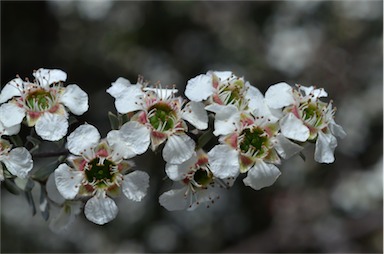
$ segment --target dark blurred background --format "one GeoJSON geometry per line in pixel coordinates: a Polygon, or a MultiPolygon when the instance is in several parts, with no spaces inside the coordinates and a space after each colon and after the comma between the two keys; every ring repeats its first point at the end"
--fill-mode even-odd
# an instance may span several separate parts
{"type": "Polygon", "coordinates": [[[273,186],[257,191],[244,186],[240,177],[233,188],[222,193],[219,201],[208,209],[203,206],[194,212],[168,212],[158,204],[157,197],[172,186],[162,179],[165,175],[161,154],[147,153],[134,159],[138,169],[146,170],[152,176],[149,194],[141,204],[135,204],[122,197],[116,201],[120,210],[116,219],[104,226],[97,226],[86,220],[82,212],[71,227],[60,233],[53,233],[39,214],[33,216],[24,197],[12,195],[3,188],[1,194],[1,252],[257,252],[361,252],[383,252],[383,182],[383,1],[242,1],[224,2],[194,1],[144,2],[99,0],[95,1],[1,1],[1,85],[3,86],[17,75],[32,78],[32,70],[42,67],[63,69],[69,75],[66,84],[76,83],[90,96],[90,110],[79,118],[80,123],[87,122],[96,126],[104,137],[110,129],[107,115],[108,111],[115,112],[114,99],[104,91],[120,76],[135,82],[139,74],[153,82],[159,81],[164,85],[176,84],[182,96],[187,80],[209,70],[231,70],[264,92],[270,85],[283,81],[293,84],[314,85],[325,88],[337,108],[336,122],[343,126],[349,136],[340,141],[335,153],[336,161],[329,165],[316,163],[313,159],[313,145],[305,149],[306,161],[297,156],[284,162],[280,167],[282,174],[273,186]]]}

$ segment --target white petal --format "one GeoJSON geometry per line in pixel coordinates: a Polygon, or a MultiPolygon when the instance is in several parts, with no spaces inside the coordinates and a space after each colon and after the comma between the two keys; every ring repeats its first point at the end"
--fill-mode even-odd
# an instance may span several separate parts
{"type": "Polygon", "coordinates": [[[31,155],[27,149],[23,147],[17,147],[19,148],[15,148],[10,151],[7,157],[3,162],[10,173],[21,178],[26,178],[28,174],[28,172],[32,169],[33,165],[33,163],[31,155]]]}
{"type": "Polygon", "coordinates": [[[281,173],[278,168],[274,165],[272,164],[268,164],[262,161],[255,163],[255,166],[250,169],[247,174],[247,177],[243,179],[244,184],[251,187],[256,190],[272,185],[280,175],[281,173]]]}
{"type": "Polygon", "coordinates": [[[93,222],[99,225],[102,225],[112,220],[117,216],[118,210],[118,209],[114,201],[110,198],[105,195],[97,195],[88,200],[84,208],[84,212],[86,217],[89,221],[93,222]]]}
{"type": "Polygon", "coordinates": [[[46,185],[47,194],[50,199],[59,204],[60,204],[64,203],[65,199],[60,193],[57,188],[57,186],[55,182],[55,173],[51,174],[50,174],[47,180],[46,185]]]}
{"type": "Polygon", "coordinates": [[[186,174],[190,172],[192,167],[194,167],[197,160],[196,154],[194,154],[191,158],[180,164],[175,164],[167,163],[165,169],[167,175],[171,180],[175,181],[182,180],[184,177],[185,179],[186,174]]]}
{"type": "Polygon", "coordinates": [[[347,134],[346,133],[342,127],[334,122],[333,118],[329,124],[329,127],[331,131],[331,133],[337,137],[344,138],[345,138],[347,134]]]}
{"type": "Polygon", "coordinates": [[[203,130],[207,128],[208,126],[208,116],[206,111],[204,107],[205,107],[203,103],[199,102],[194,102],[192,101],[187,104],[186,105],[184,109],[182,114],[182,118],[186,120],[198,129],[203,130]]]}
{"type": "Polygon", "coordinates": [[[198,76],[189,80],[186,87],[185,94],[188,99],[192,101],[202,101],[206,99],[213,94],[214,90],[213,86],[212,85],[212,77],[213,76],[209,75],[202,74],[198,76]]]}
{"type": "Polygon", "coordinates": [[[65,115],[58,114],[54,114],[46,112],[37,120],[35,127],[36,132],[42,139],[50,141],[57,141],[64,137],[67,133],[69,124],[67,119],[65,115]]]}
{"type": "Polygon", "coordinates": [[[94,126],[87,124],[83,124],[77,128],[68,136],[67,141],[67,147],[70,152],[74,154],[78,155],[85,150],[91,147],[95,147],[99,142],[100,138],[101,137],[99,132],[94,126]]]}
{"type": "Polygon", "coordinates": [[[187,199],[185,194],[187,190],[187,187],[184,188],[175,190],[171,190],[164,193],[159,197],[159,203],[165,208],[170,211],[172,211],[183,210],[187,208],[188,204],[187,199]]]}
{"type": "Polygon", "coordinates": [[[131,86],[130,80],[120,77],[114,82],[112,82],[112,86],[106,90],[107,92],[115,98],[116,98],[121,95],[121,94],[127,87],[131,86]]]}
{"type": "Polygon", "coordinates": [[[10,135],[8,136],[14,135],[19,133],[21,128],[21,124],[17,124],[13,126],[9,127],[5,127],[3,123],[2,123],[0,119],[0,136],[5,135],[10,135]]]}
{"type": "Polygon", "coordinates": [[[182,135],[171,135],[165,145],[162,152],[164,160],[169,163],[176,164],[182,163],[192,157],[195,147],[195,143],[189,136],[185,134],[180,134],[182,135]]]}
{"type": "Polygon", "coordinates": [[[73,114],[77,115],[81,115],[87,111],[89,106],[88,105],[88,97],[87,93],[82,90],[79,86],[75,85],[69,85],[65,87],[65,91],[60,100],[73,114]]]}
{"type": "MultiPolygon", "coordinates": [[[[227,105],[225,106],[221,106],[221,110],[217,110],[215,117],[214,126],[215,129],[213,133],[217,136],[222,135],[226,135],[234,132],[238,127],[240,119],[240,113],[235,105],[227,105]]],[[[218,109],[217,106],[211,106],[211,105],[206,107],[208,111],[215,107],[215,110],[218,109]]]]}
{"type": "Polygon", "coordinates": [[[148,128],[141,124],[135,121],[129,121],[123,125],[119,131],[120,132],[121,140],[124,144],[126,146],[130,149],[137,154],[141,154],[147,151],[148,148],[150,143],[150,131],[148,128]]]}
{"type": "Polygon", "coordinates": [[[69,166],[63,163],[64,164],[60,164],[58,168],[54,171],[55,178],[55,182],[58,190],[62,196],[66,199],[74,199],[77,194],[81,185],[81,183],[84,178],[83,172],[79,171],[72,170],[69,166]]]}
{"type": "Polygon", "coordinates": [[[19,78],[16,78],[7,83],[1,91],[0,96],[0,103],[3,103],[7,101],[13,97],[20,97],[22,94],[23,89],[24,91],[23,80],[19,78]]]}
{"type": "Polygon", "coordinates": [[[316,142],[315,152],[314,156],[315,160],[316,161],[320,163],[330,163],[334,162],[335,158],[334,157],[334,151],[337,146],[337,139],[330,133],[326,133],[326,134],[319,130],[318,135],[316,142]]]}
{"type": "MultiPolygon", "coordinates": [[[[113,90],[107,90],[111,95],[115,97],[115,106],[118,112],[122,114],[139,110],[142,110],[144,106],[143,103],[143,99],[145,95],[143,91],[142,90],[142,85],[136,84],[138,85],[132,85],[122,90],[119,94],[115,94],[116,91],[112,89],[113,90]]],[[[121,89],[121,86],[120,88],[117,89],[121,89]]]]}
{"type": "Polygon", "coordinates": [[[67,77],[67,75],[64,71],[57,69],[47,69],[41,68],[39,69],[33,73],[33,75],[41,86],[45,88],[49,87],[49,85],[62,81],[66,81],[67,77]]]}
{"type": "Polygon", "coordinates": [[[122,190],[125,196],[129,199],[135,201],[140,201],[146,196],[147,190],[149,186],[149,175],[146,173],[142,171],[135,171],[127,175],[124,175],[124,179],[122,183],[122,190]]]}
{"type": "Polygon", "coordinates": [[[120,131],[116,130],[111,130],[107,135],[107,140],[110,146],[113,146],[113,150],[114,149],[116,154],[118,153],[122,158],[127,159],[135,157],[137,154],[132,150],[132,146],[131,145],[124,142],[122,140],[120,131]]]}
{"type": "Polygon", "coordinates": [[[307,140],[310,134],[309,128],[305,126],[301,119],[298,119],[294,114],[290,113],[280,119],[280,125],[282,134],[286,137],[295,140],[303,142],[307,140]]]}
{"type": "Polygon", "coordinates": [[[1,121],[4,126],[8,128],[16,125],[20,124],[25,116],[25,110],[22,108],[13,103],[9,102],[10,103],[5,103],[0,106],[0,111],[1,121]]]}
{"type": "Polygon", "coordinates": [[[288,139],[283,135],[282,134],[278,134],[276,138],[276,142],[277,141],[274,146],[275,149],[282,158],[287,159],[297,154],[302,150],[303,150],[303,147],[293,142],[288,139]]]}
{"type": "Polygon", "coordinates": [[[150,91],[154,92],[157,96],[159,98],[163,100],[165,100],[167,99],[178,92],[178,90],[176,89],[168,89],[154,88],[146,87],[142,90],[146,91],[150,91]]]}
{"type": "Polygon", "coordinates": [[[210,166],[212,172],[216,177],[224,179],[230,177],[236,177],[239,173],[240,168],[239,161],[239,156],[238,152],[227,145],[217,145],[209,151],[208,154],[210,166]]]}
{"type": "Polygon", "coordinates": [[[245,97],[248,101],[249,112],[250,111],[256,116],[264,116],[264,118],[269,119],[271,124],[277,121],[278,121],[279,117],[273,113],[266,103],[264,97],[260,91],[255,87],[251,86],[247,81],[246,85],[248,89],[245,95],[245,97]]]}
{"type": "Polygon", "coordinates": [[[230,78],[233,74],[233,72],[229,71],[208,71],[207,75],[208,74],[214,75],[220,79],[220,81],[224,81],[230,78]]]}
{"type": "Polygon", "coordinates": [[[208,188],[204,189],[200,189],[194,193],[191,194],[195,196],[195,198],[193,198],[194,202],[187,208],[187,211],[192,211],[196,209],[199,205],[205,202],[211,202],[219,197],[219,195],[213,190],[215,189],[208,186],[208,188]]]}
{"type": "Polygon", "coordinates": [[[306,95],[309,95],[311,93],[315,96],[311,99],[313,100],[317,100],[315,99],[322,97],[327,97],[328,94],[327,93],[323,88],[316,89],[312,86],[308,87],[304,86],[300,86],[299,89],[299,90],[304,91],[305,96],[306,95]]]}
{"type": "Polygon", "coordinates": [[[265,94],[265,98],[267,105],[271,107],[272,108],[281,108],[295,103],[295,102],[292,91],[293,88],[285,82],[281,82],[281,83],[276,84],[269,87],[265,94]]]}

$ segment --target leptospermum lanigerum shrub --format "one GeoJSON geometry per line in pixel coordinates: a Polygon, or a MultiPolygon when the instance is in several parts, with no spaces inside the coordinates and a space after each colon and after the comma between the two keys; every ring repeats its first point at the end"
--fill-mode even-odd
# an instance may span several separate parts
{"type": "Polygon", "coordinates": [[[135,84],[122,77],[113,82],[106,92],[115,99],[116,113],[109,112],[111,129],[103,139],[96,127],[90,124],[77,122],[74,115],[81,115],[88,110],[88,95],[76,84],[64,85],[67,75],[63,70],[42,68],[33,72],[34,81],[17,77],[6,84],[0,94],[0,179],[7,189],[13,193],[24,192],[36,213],[31,192],[35,185],[41,185],[41,195],[39,209],[44,218],[48,220],[51,205],[61,208],[60,214],[50,220],[53,229],[59,230],[65,228],[83,210],[86,218],[91,222],[102,225],[114,219],[119,211],[114,199],[120,195],[137,202],[144,200],[150,184],[150,176],[145,169],[137,169],[133,160],[135,156],[146,153],[148,149],[161,152],[165,164],[164,173],[169,181],[173,181],[172,188],[159,196],[159,204],[169,211],[182,210],[192,211],[201,205],[208,207],[218,198],[220,188],[231,189],[240,174],[245,174],[242,178],[243,184],[257,190],[273,185],[281,173],[278,167],[284,159],[300,154],[306,143],[315,143],[314,160],[320,163],[331,163],[335,160],[334,151],[337,145],[337,137],[342,138],[346,135],[342,127],[336,124],[334,119],[335,109],[331,102],[321,100],[328,95],[324,89],[311,86],[291,85],[283,82],[270,86],[264,95],[246,80],[229,71],[210,71],[190,79],[186,85],[185,98],[177,95],[179,91],[173,87],[162,88],[160,84],[151,85],[140,76],[135,84]],[[56,158],[49,165],[32,165],[43,157],[56,158]],[[31,130],[24,142],[19,135],[22,124],[31,130]],[[67,133],[71,124],[77,125],[73,132],[67,133]],[[39,147],[50,145],[48,151],[43,151],[39,147]]]}

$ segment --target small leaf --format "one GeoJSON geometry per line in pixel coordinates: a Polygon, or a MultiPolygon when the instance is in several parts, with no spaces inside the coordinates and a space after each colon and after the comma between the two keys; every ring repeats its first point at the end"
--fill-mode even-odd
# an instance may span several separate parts
{"type": "Polygon", "coordinates": [[[198,139],[197,145],[197,149],[200,148],[204,147],[213,137],[215,137],[211,129],[209,129],[201,135],[198,139]]]}
{"type": "Polygon", "coordinates": [[[52,161],[48,163],[43,167],[42,167],[35,171],[34,175],[33,173],[33,178],[37,180],[38,181],[44,181],[48,178],[50,174],[52,174],[57,167],[58,167],[61,162],[60,157],[59,158],[52,161]]]}
{"type": "Polygon", "coordinates": [[[69,118],[68,122],[70,126],[71,125],[74,124],[78,122],[78,120],[75,116],[71,115],[69,118]]]}
{"type": "Polygon", "coordinates": [[[15,147],[19,147],[23,146],[23,142],[20,136],[18,135],[13,135],[9,137],[11,142],[13,143],[15,147]]]}
{"type": "Polygon", "coordinates": [[[4,181],[4,187],[11,193],[15,195],[19,195],[21,191],[17,186],[12,180],[6,178],[4,181]]]}
{"type": "Polygon", "coordinates": [[[120,120],[121,123],[121,127],[123,125],[131,119],[129,118],[128,114],[120,114],[119,116],[121,121],[120,120]]]}
{"type": "Polygon", "coordinates": [[[120,129],[119,128],[119,120],[117,116],[118,115],[113,114],[112,112],[108,112],[108,117],[110,122],[111,128],[111,129],[116,130],[120,129]]]}

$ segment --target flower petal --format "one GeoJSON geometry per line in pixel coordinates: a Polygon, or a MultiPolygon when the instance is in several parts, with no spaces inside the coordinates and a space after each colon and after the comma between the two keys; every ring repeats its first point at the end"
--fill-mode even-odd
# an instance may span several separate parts
{"type": "Polygon", "coordinates": [[[13,126],[9,127],[5,127],[3,123],[2,123],[0,119],[0,136],[5,135],[10,135],[8,136],[14,135],[19,133],[21,128],[21,124],[17,124],[13,126]]]}
{"type": "Polygon", "coordinates": [[[214,175],[215,176],[222,179],[230,177],[236,177],[239,173],[240,168],[239,161],[239,155],[237,151],[226,145],[217,145],[208,152],[209,161],[211,170],[214,175]]]}
{"type": "Polygon", "coordinates": [[[97,195],[88,200],[84,208],[84,212],[87,219],[92,222],[99,225],[102,225],[112,220],[117,216],[118,210],[118,209],[114,201],[110,198],[105,195],[97,195]]]}
{"type": "Polygon", "coordinates": [[[185,210],[188,206],[188,204],[186,196],[187,186],[183,188],[174,190],[175,189],[173,189],[162,194],[159,198],[159,203],[165,208],[170,211],[185,210]]]}
{"type": "Polygon", "coordinates": [[[264,116],[264,118],[269,119],[269,122],[272,123],[277,122],[279,118],[279,116],[274,114],[271,110],[266,103],[264,97],[260,91],[256,87],[252,86],[247,82],[246,85],[248,89],[245,95],[245,97],[248,101],[248,105],[249,109],[253,114],[255,116],[264,116]]]}
{"type": "Polygon", "coordinates": [[[141,124],[135,121],[129,121],[122,126],[119,131],[120,133],[121,142],[123,142],[126,147],[127,147],[137,154],[141,154],[147,151],[148,148],[150,143],[150,131],[148,128],[141,124]]]}
{"type": "Polygon", "coordinates": [[[81,115],[87,111],[89,107],[88,104],[88,97],[87,93],[82,90],[79,86],[72,84],[74,85],[69,85],[65,87],[65,91],[60,100],[73,114],[77,115],[81,115]]]}
{"type": "Polygon", "coordinates": [[[36,132],[42,139],[50,141],[57,141],[63,138],[67,133],[69,124],[67,119],[65,115],[55,114],[50,113],[46,112],[37,120],[35,127],[36,132]]]}
{"type": "Polygon", "coordinates": [[[75,171],[67,165],[63,163],[64,164],[60,164],[58,168],[54,171],[55,181],[58,190],[62,196],[66,199],[74,199],[77,194],[81,185],[81,183],[84,178],[83,172],[81,171],[75,171]]]}
{"type": "Polygon", "coordinates": [[[122,190],[125,196],[129,199],[135,201],[140,201],[146,196],[147,190],[149,186],[149,175],[146,173],[142,171],[135,171],[127,175],[124,175],[124,179],[122,183],[122,190]]]}
{"type": "Polygon", "coordinates": [[[144,106],[143,105],[143,98],[145,94],[144,93],[142,89],[142,85],[138,84],[134,85],[132,85],[123,89],[122,89],[121,85],[115,89],[110,88],[106,90],[109,93],[114,97],[115,97],[115,106],[118,112],[122,114],[139,110],[142,110],[144,106]],[[120,94],[116,94],[116,90],[121,90],[120,94]]]}
{"type": "Polygon", "coordinates": [[[216,199],[220,196],[214,191],[215,189],[209,186],[205,189],[200,189],[194,193],[193,192],[189,195],[194,195],[195,197],[189,200],[191,200],[195,201],[191,203],[187,209],[187,211],[191,211],[195,210],[198,206],[205,202],[209,202],[211,203],[215,201],[212,201],[216,199]]]}
{"type": "Polygon", "coordinates": [[[16,78],[7,83],[1,91],[0,96],[0,103],[3,103],[7,101],[13,97],[18,97],[22,96],[22,93],[24,89],[23,82],[24,81],[20,78],[16,78]]]}
{"type": "Polygon", "coordinates": [[[303,91],[305,95],[313,94],[312,100],[316,100],[321,97],[327,97],[328,95],[326,91],[323,88],[315,89],[315,87],[313,86],[308,87],[304,86],[299,86],[299,90],[303,91]]]}
{"type": "Polygon", "coordinates": [[[272,108],[281,108],[295,103],[295,102],[292,91],[293,88],[291,86],[284,82],[280,82],[280,83],[273,85],[269,87],[265,94],[265,99],[268,106],[272,108]]]}
{"type": "Polygon", "coordinates": [[[332,118],[329,124],[329,127],[332,134],[336,136],[336,137],[345,138],[347,134],[346,133],[343,128],[339,125],[335,123],[333,119],[332,118]]]}
{"type": "Polygon", "coordinates": [[[171,180],[176,181],[181,180],[185,178],[186,174],[190,172],[192,167],[194,167],[197,160],[196,154],[194,154],[191,158],[180,164],[175,164],[167,163],[165,167],[165,170],[167,175],[171,180]]]}
{"type": "Polygon", "coordinates": [[[233,132],[237,129],[240,119],[240,113],[237,108],[236,106],[232,105],[215,105],[213,104],[208,106],[207,105],[206,109],[211,111],[214,110],[216,111],[214,126],[215,129],[213,133],[217,136],[221,135],[225,135],[229,134],[233,132]]]}
{"type": "Polygon", "coordinates": [[[3,162],[10,173],[21,178],[26,178],[28,174],[28,172],[32,169],[33,165],[33,163],[31,155],[27,149],[23,147],[18,147],[11,150],[6,158],[3,162]]]}
{"type": "Polygon", "coordinates": [[[278,168],[274,165],[272,164],[268,164],[262,161],[259,161],[248,172],[247,177],[243,179],[244,184],[251,187],[256,190],[272,185],[280,175],[281,173],[278,168]]]}
{"type": "Polygon", "coordinates": [[[301,119],[298,119],[293,113],[289,113],[282,118],[280,120],[280,125],[282,134],[286,137],[295,140],[303,142],[307,140],[310,134],[309,128],[305,126],[301,119]]]}
{"type": "Polygon", "coordinates": [[[63,71],[58,69],[47,69],[41,68],[39,69],[33,73],[33,75],[41,86],[45,88],[49,87],[51,84],[56,83],[62,81],[62,82],[66,81],[67,78],[67,74],[63,71]]]}
{"type": "Polygon", "coordinates": [[[22,108],[11,102],[7,102],[9,103],[5,103],[0,106],[0,111],[1,121],[3,125],[7,128],[20,124],[25,116],[25,112],[24,108],[22,108]]]}
{"type": "MultiPolygon", "coordinates": [[[[107,135],[107,140],[109,144],[109,145],[113,146],[113,148],[116,154],[119,154],[122,158],[127,159],[135,157],[137,155],[132,149],[131,145],[126,143],[122,141],[120,131],[116,130],[111,130],[107,135]]],[[[114,158],[117,160],[120,158],[114,158]]]]}
{"type": "Polygon", "coordinates": [[[208,126],[208,116],[206,111],[204,107],[205,107],[203,103],[199,102],[195,102],[191,101],[191,102],[187,103],[183,110],[182,117],[182,118],[186,120],[198,129],[203,130],[207,128],[208,126]]]}
{"type": "Polygon", "coordinates": [[[275,149],[282,158],[287,159],[297,154],[302,150],[303,150],[303,147],[293,142],[288,139],[283,135],[282,134],[278,134],[276,138],[276,142],[277,141],[274,145],[274,147],[275,149]]]}
{"type": "Polygon", "coordinates": [[[175,134],[169,137],[164,147],[162,152],[164,160],[169,163],[176,164],[182,163],[192,157],[195,147],[195,143],[188,135],[184,134],[179,135],[175,134]]]}
{"type": "Polygon", "coordinates": [[[334,151],[337,146],[337,139],[330,133],[324,133],[320,131],[319,130],[316,142],[315,152],[314,156],[315,160],[316,161],[320,163],[330,163],[334,162],[335,158],[334,157],[334,151]]]}
{"type": "Polygon", "coordinates": [[[67,147],[71,153],[78,155],[85,150],[98,144],[101,136],[100,135],[99,131],[93,126],[88,124],[83,124],[77,128],[68,136],[67,141],[67,147]]]}
{"type": "Polygon", "coordinates": [[[116,98],[117,97],[121,95],[127,87],[131,86],[130,80],[120,77],[114,82],[112,82],[112,86],[107,89],[106,91],[111,95],[116,98]]]}
{"type": "Polygon", "coordinates": [[[178,92],[178,90],[176,89],[168,89],[154,88],[146,87],[142,90],[146,91],[150,91],[154,92],[157,96],[159,98],[163,100],[165,100],[167,99],[178,92]]]}
{"type": "Polygon", "coordinates": [[[212,85],[212,76],[210,75],[201,74],[189,80],[186,87],[185,94],[188,99],[192,101],[202,101],[206,99],[213,94],[214,90],[213,86],[212,85]]]}

